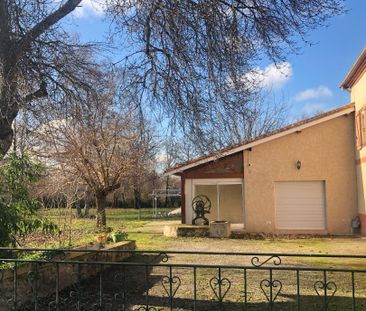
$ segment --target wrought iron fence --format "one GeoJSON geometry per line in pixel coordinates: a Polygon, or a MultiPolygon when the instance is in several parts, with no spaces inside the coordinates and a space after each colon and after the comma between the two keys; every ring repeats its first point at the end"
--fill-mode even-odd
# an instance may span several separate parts
{"type": "Polygon", "coordinates": [[[0,293],[0,310],[133,310],[146,311],[169,310],[335,310],[366,310],[366,256],[310,254],[250,253],[212,252],[104,250],[83,250],[9,249],[1,248],[0,293]],[[123,257],[125,261],[116,261],[123,257]],[[36,255],[36,259],[29,258],[36,255]]]}

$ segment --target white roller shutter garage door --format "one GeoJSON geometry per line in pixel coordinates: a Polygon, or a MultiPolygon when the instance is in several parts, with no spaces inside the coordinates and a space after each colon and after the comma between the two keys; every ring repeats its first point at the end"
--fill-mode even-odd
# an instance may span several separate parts
{"type": "Polygon", "coordinates": [[[325,185],[324,181],[297,181],[295,182],[275,182],[275,200],[276,222],[276,228],[280,229],[323,230],[326,228],[325,201],[325,185]]]}

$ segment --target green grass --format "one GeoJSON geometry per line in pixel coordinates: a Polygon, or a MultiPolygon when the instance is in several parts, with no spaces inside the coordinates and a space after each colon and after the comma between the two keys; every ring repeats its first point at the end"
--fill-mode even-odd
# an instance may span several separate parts
{"type": "MultiPolygon", "coordinates": [[[[40,215],[47,218],[58,226],[60,232],[52,235],[41,232],[36,232],[25,238],[19,240],[22,247],[37,247],[48,248],[75,247],[89,244],[95,242],[96,230],[96,219],[88,218],[77,218],[75,209],[46,209],[40,211],[40,215]]],[[[164,238],[153,233],[144,233],[144,226],[148,223],[154,221],[160,221],[168,219],[175,219],[163,216],[173,209],[159,208],[158,212],[162,214],[161,216],[154,218],[152,209],[106,209],[107,219],[107,226],[110,227],[115,231],[124,231],[129,234],[128,239],[137,240],[139,248],[145,247],[150,249],[159,246],[163,246],[164,238]]],[[[91,209],[90,212],[91,215],[95,215],[95,210],[91,209]]]]}
{"type": "MultiPolygon", "coordinates": [[[[165,237],[161,233],[164,222],[175,218],[162,217],[154,218],[152,209],[143,209],[139,211],[134,209],[107,209],[107,225],[115,231],[124,231],[128,233],[128,239],[135,240],[138,249],[153,250],[166,250],[213,251],[264,253],[327,254],[353,254],[366,255],[366,239],[346,237],[328,238],[289,239],[283,238],[271,238],[263,240],[230,239],[190,238],[177,238],[165,237]]],[[[57,224],[61,231],[60,235],[45,235],[41,231],[21,240],[23,247],[37,247],[52,248],[75,247],[95,243],[96,229],[96,219],[79,219],[75,217],[75,210],[70,211],[66,209],[50,209],[41,211],[42,215],[57,224]]],[[[296,264],[301,266],[314,265],[321,267],[341,268],[345,266],[356,269],[366,269],[364,260],[343,259],[339,260],[327,258],[311,258],[295,259],[287,258],[286,262],[291,265],[296,264]]],[[[223,258],[223,262],[216,257],[211,259],[216,263],[239,265],[243,263],[241,259],[229,258],[223,258]]],[[[197,256],[175,256],[175,260],[182,260],[193,263],[197,260],[197,256]]],[[[158,209],[162,214],[167,213],[170,209],[158,209]]],[[[95,210],[91,210],[89,214],[95,214],[95,210]]]]}

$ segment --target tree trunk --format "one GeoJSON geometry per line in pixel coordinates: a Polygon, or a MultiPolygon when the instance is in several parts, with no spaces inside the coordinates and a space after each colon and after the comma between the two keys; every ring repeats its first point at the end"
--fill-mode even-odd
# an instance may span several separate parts
{"type": "Polygon", "coordinates": [[[106,194],[102,193],[97,193],[96,196],[96,206],[97,212],[96,210],[97,216],[97,228],[101,229],[106,227],[106,214],[105,210],[106,204],[106,194]]]}
{"type": "Polygon", "coordinates": [[[81,205],[81,203],[80,202],[76,202],[75,206],[76,208],[76,213],[77,211],[76,215],[77,213],[77,218],[83,218],[82,210],[81,205]]]}
{"type": "Polygon", "coordinates": [[[118,206],[118,196],[117,192],[114,192],[113,195],[112,208],[117,208],[118,206]]]}
{"type": "Polygon", "coordinates": [[[169,207],[168,206],[169,200],[168,194],[169,186],[169,176],[170,175],[166,176],[166,183],[165,187],[166,185],[165,202],[165,208],[169,207]]]}
{"type": "Polygon", "coordinates": [[[6,119],[4,119],[0,118],[0,156],[3,155],[5,155],[10,148],[13,138],[13,131],[11,127],[11,122],[6,119]]]}
{"type": "Polygon", "coordinates": [[[90,209],[89,205],[89,202],[87,201],[85,201],[84,208],[84,217],[88,217],[89,215],[89,207],[90,209]]]}
{"type": "Polygon", "coordinates": [[[0,155],[5,155],[10,148],[13,140],[14,133],[12,127],[13,122],[17,116],[19,111],[19,102],[17,99],[18,91],[16,61],[15,59],[7,59],[2,65],[0,76],[2,80],[0,92],[0,155]]]}
{"type": "Polygon", "coordinates": [[[140,209],[141,207],[141,194],[139,190],[140,189],[134,188],[134,208],[136,209],[140,209]]]}

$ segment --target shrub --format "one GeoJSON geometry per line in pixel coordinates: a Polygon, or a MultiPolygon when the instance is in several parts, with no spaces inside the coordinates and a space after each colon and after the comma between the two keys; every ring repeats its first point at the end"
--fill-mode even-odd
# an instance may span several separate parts
{"type": "Polygon", "coordinates": [[[0,165],[0,246],[16,246],[17,236],[23,236],[39,229],[49,232],[56,230],[56,226],[47,220],[42,218],[37,214],[37,210],[41,207],[41,202],[30,195],[30,187],[39,179],[41,171],[41,165],[32,161],[26,154],[18,155],[15,153],[10,153],[6,159],[3,159],[0,165]]]}

